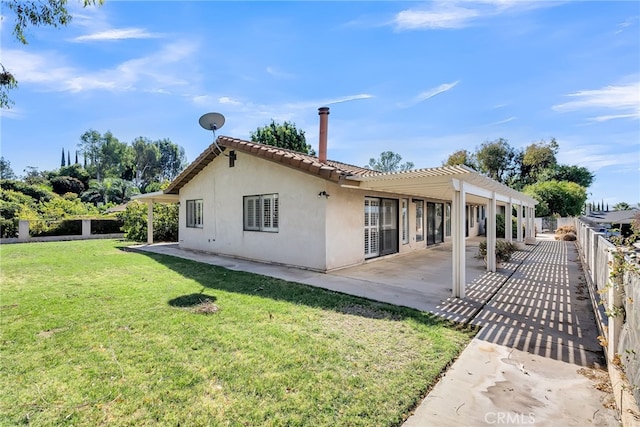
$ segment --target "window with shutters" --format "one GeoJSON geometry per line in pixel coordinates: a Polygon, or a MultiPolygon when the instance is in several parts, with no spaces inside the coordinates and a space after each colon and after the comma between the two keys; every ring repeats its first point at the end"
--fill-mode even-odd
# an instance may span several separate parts
{"type": "Polygon", "coordinates": [[[244,196],[244,231],[250,231],[278,232],[279,226],[279,211],[278,194],[268,194],[266,195],[244,196]]]}
{"type": "Polygon", "coordinates": [[[186,226],[192,228],[203,228],[203,199],[198,199],[196,200],[186,200],[186,226]]]}

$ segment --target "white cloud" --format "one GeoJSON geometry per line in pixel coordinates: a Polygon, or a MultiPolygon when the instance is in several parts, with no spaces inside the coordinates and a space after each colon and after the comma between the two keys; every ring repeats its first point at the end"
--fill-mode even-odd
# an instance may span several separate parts
{"type": "Polygon", "coordinates": [[[63,91],[78,92],[96,90],[119,91],[131,91],[136,90],[161,92],[167,91],[166,87],[188,85],[190,80],[185,74],[185,62],[196,52],[197,47],[194,43],[189,41],[184,42],[179,41],[166,45],[160,50],[147,56],[128,60],[114,67],[97,70],[83,70],[75,66],[67,64],[65,58],[56,52],[44,52],[37,54],[16,50],[3,51],[3,60],[11,65],[11,70],[21,83],[31,83],[39,86],[46,91],[63,91]]]}
{"type": "Polygon", "coordinates": [[[87,41],[109,41],[114,40],[158,38],[162,35],[150,33],[141,28],[123,28],[121,29],[111,29],[77,37],[72,40],[75,41],[80,42],[87,41]]]}
{"type": "Polygon", "coordinates": [[[485,0],[453,1],[431,1],[426,8],[404,10],[396,14],[391,23],[397,30],[450,29],[463,28],[482,18],[494,16],[509,12],[516,13],[538,8],[554,6],[558,2],[544,1],[530,2],[518,0],[485,0]]]}
{"type": "Polygon", "coordinates": [[[638,159],[637,155],[622,155],[619,153],[612,153],[609,146],[595,145],[584,146],[565,149],[560,151],[558,160],[563,163],[579,165],[585,167],[594,172],[605,167],[614,166],[619,168],[633,165],[637,166],[638,159]]]}
{"type": "Polygon", "coordinates": [[[476,11],[451,4],[432,8],[429,10],[405,10],[398,13],[394,19],[394,23],[397,29],[405,30],[426,29],[459,28],[466,26],[472,19],[477,17],[480,14],[476,11]]]}
{"type": "Polygon", "coordinates": [[[433,88],[431,88],[419,94],[410,101],[404,103],[400,103],[399,106],[405,108],[412,106],[429,99],[435,97],[435,96],[448,91],[454,88],[460,81],[455,81],[450,83],[445,83],[433,88]]]}
{"type": "Polygon", "coordinates": [[[242,102],[239,101],[234,99],[227,96],[223,96],[217,99],[219,104],[224,104],[236,106],[240,106],[243,105],[242,102]]]}
{"type": "Polygon", "coordinates": [[[517,119],[517,117],[513,116],[506,119],[502,120],[487,124],[487,125],[484,126],[493,126],[501,124],[504,124],[513,121],[517,119]]]}
{"type": "Polygon", "coordinates": [[[296,77],[294,74],[289,73],[285,72],[273,67],[269,66],[266,68],[266,72],[274,77],[284,79],[292,79],[296,77]]]}
{"type": "Polygon", "coordinates": [[[552,110],[559,112],[568,112],[589,109],[614,110],[618,112],[617,114],[605,114],[594,117],[590,120],[601,122],[613,119],[626,118],[640,119],[640,81],[626,85],[608,86],[600,89],[590,90],[584,90],[568,94],[567,96],[575,99],[575,100],[560,104],[553,105],[552,110]]]}
{"type": "Polygon", "coordinates": [[[324,105],[329,105],[341,103],[348,102],[356,100],[370,99],[373,98],[373,95],[367,94],[357,94],[359,95],[344,96],[346,97],[337,98],[324,102],[324,105]]]}

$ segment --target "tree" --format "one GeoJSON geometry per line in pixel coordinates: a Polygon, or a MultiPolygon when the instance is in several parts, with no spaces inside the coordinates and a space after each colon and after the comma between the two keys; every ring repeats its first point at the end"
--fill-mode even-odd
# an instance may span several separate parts
{"type": "Polygon", "coordinates": [[[96,164],[99,160],[101,148],[101,134],[94,130],[87,130],[80,138],[79,148],[85,159],[85,163],[88,159],[88,164],[85,164],[85,167],[92,176],[96,176],[96,164]]]}
{"type": "Polygon", "coordinates": [[[595,175],[586,168],[584,167],[573,165],[556,165],[554,169],[543,170],[538,179],[544,181],[548,180],[567,181],[574,182],[586,188],[590,187],[594,180],[595,175]]]}
{"type": "MultiPolygon", "coordinates": [[[[56,27],[65,26],[71,21],[72,17],[66,8],[67,0],[30,1],[14,0],[3,0],[2,3],[7,8],[3,8],[3,21],[7,16],[7,11],[10,11],[9,15],[13,14],[15,21],[13,25],[13,35],[22,44],[28,44],[25,33],[30,26],[36,27],[41,26],[51,26],[56,27]]],[[[17,87],[17,80],[10,71],[6,69],[4,65],[0,64],[2,70],[0,73],[0,108],[10,108],[13,102],[8,95],[8,91],[17,87]]],[[[91,5],[101,5],[104,0],[83,0],[84,7],[91,5]]]]}
{"type": "Polygon", "coordinates": [[[16,176],[10,165],[10,161],[6,160],[3,156],[1,157],[0,158],[0,179],[14,179],[17,177],[16,176]]]}
{"type": "Polygon", "coordinates": [[[282,148],[314,156],[316,154],[312,147],[306,141],[305,132],[296,128],[295,124],[286,121],[282,124],[277,124],[273,119],[270,124],[264,127],[260,127],[254,132],[250,134],[251,141],[282,148]]]}
{"type": "Polygon", "coordinates": [[[500,138],[496,140],[484,142],[476,151],[476,157],[479,170],[498,182],[506,183],[509,178],[516,173],[517,168],[514,161],[517,157],[517,153],[508,143],[506,139],[500,138]]]}
{"type": "Polygon", "coordinates": [[[540,174],[546,170],[554,170],[557,163],[556,156],[559,146],[554,137],[548,144],[544,141],[531,144],[526,147],[520,158],[520,179],[523,185],[531,184],[539,180],[540,174]]]}
{"type": "Polygon", "coordinates": [[[364,166],[373,170],[381,172],[386,172],[405,171],[414,168],[414,164],[412,162],[408,162],[401,164],[402,157],[398,154],[390,151],[386,151],[381,153],[378,159],[371,158],[368,165],[364,166]]]}
{"type": "Polygon", "coordinates": [[[185,153],[183,148],[173,143],[168,139],[163,139],[156,142],[160,155],[159,161],[160,171],[160,180],[173,180],[186,166],[186,162],[185,153]]]}
{"type": "Polygon", "coordinates": [[[73,177],[67,176],[58,176],[50,180],[53,190],[56,194],[63,195],[67,193],[73,193],[78,194],[82,193],[85,189],[84,184],[78,179],[73,177]]]}
{"type": "Polygon", "coordinates": [[[32,185],[44,185],[48,184],[48,180],[44,173],[39,171],[37,167],[31,166],[27,166],[23,171],[25,174],[23,179],[25,183],[32,185]]]}
{"type": "Polygon", "coordinates": [[[443,166],[447,166],[464,165],[472,168],[477,170],[477,164],[475,159],[475,155],[467,150],[459,150],[450,155],[444,163],[443,161],[443,166]]]}
{"type": "Polygon", "coordinates": [[[73,177],[81,181],[84,185],[85,189],[88,188],[88,184],[91,177],[90,177],[89,173],[78,164],[76,164],[60,168],[57,172],[57,176],[66,176],[73,177]]]}
{"type": "Polygon", "coordinates": [[[536,206],[536,216],[542,216],[558,215],[562,217],[578,216],[581,212],[587,197],[585,188],[573,182],[552,180],[552,181],[539,182],[528,186],[523,189],[523,192],[538,200],[540,204],[536,206]]]}
{"type": "Polygon", "coordinates": [[[160,172],[160,162],[161,154],[157,144],[155,144],[147,138],[143,137],[138,137],[133,141],[132,146],[134,154],[134,169],[135,173],[134,182],[138,188],[143,188],[156,181],[156,177],[160,172]]]}
{"type": "Polygon", "coordinates": [[[613,210],[616,211],[621,211],[630,210],[631,208],[631,207],[628,203],[624,202],[619,202],[613,206],[613,210]]]}
{"type": "Polygon", "coordinates": [[[64,148],[62,148],[61,166],[61,167],[65,167],[66,166],[65,157],[64,148]]]}

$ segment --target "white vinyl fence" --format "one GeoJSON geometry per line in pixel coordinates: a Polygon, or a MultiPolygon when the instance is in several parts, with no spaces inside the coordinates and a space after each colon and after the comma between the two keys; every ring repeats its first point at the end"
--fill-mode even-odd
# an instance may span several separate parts
{"type": "MultiPolygon", "coordinates": [[[[626,401],[620,396],[615,396],[620,412],[626,412],[633,405],[637,412],[637,402],[640,402],[640,276],[638,271],[626,269],[621,286],[617,286],[611,281],[611,276],[616,246],[606,239],[604,234],[577,218],[575,222],[578,240],[578,248],[582,258],[585,276],[589,285],[597,321],[602,336],[609,367],[609,372],[615,389],[615,367],[620,361],[628,381],[622,388],[626,390],[630,400],[626,401]]],[[[626,256],[626,262],[634,262],[630,258],[626,256]]]]}

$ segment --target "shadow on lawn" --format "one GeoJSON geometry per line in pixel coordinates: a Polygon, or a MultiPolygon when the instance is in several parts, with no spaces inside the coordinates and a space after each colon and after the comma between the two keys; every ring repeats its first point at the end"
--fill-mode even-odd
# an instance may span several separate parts
{"type": "Polygon", "coordinates": [[[136,250],[122,245],[119,250],[137,253],[148,257],[188,279],[197,281],[203,288],[202,292],[182,296],[169,300],[168,304],[175,307],[186,307],[198,304],[203,297],[216,299],[210,295],[205,294],[205,289],[239,293],[334,311],[345,314],[375,319],[384,319],[398,321],[410,318],[426,325],[441,325],[475,334],[479,328],[440,318],[433,314],[404,307],[396,306],[367,299],[311,286],[247,272],[232,270],[217,266],[167,255],[136,250]]]}

